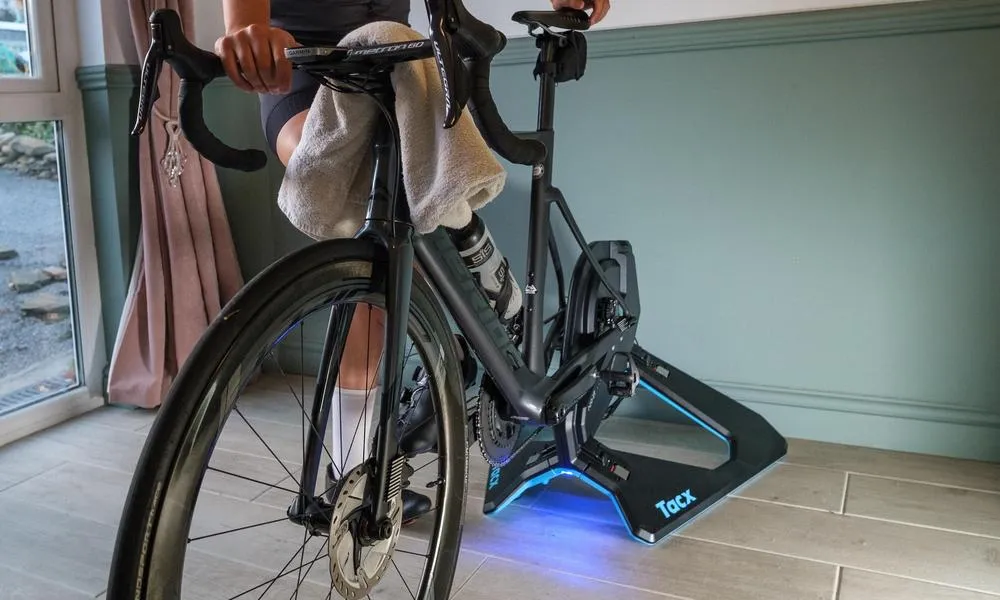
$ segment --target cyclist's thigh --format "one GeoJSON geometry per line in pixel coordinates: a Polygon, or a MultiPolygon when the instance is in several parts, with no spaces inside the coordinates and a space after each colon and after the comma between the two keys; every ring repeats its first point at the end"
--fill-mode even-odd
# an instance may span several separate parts
{"type": "Polygon", "coordinates": [[[301,71],[295,70],[292,75],[292,84],[289,92],[282,94],[260,94],[261,123],[269,147],[285,165],[300,140],[306,114],[320,85],[313,77],[301,71]]]}

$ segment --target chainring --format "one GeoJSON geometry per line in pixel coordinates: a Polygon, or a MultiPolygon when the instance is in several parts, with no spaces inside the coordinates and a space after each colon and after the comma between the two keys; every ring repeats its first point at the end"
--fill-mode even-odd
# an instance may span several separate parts
{"type": "Polygon", "coordinates": [[[367,597],[386,573],[402,526],[402,498],[400,493],[390,500],[389,517],[393,531],[387,539],[377,541],[372,544],[363,544],[358,537],[359,526],[358,509],[362,507],[368,492],[369,474],[365,465],[360,465],[345,476],[335,495],[330,527],[329,544],[330,573],[333,585],[343,598],[351,600],[367,597]]]}
{"type": "Polygon", "coordinates": [[[480,392],[475,421],[480,449],[486,461],[493,467],[504,467],[542,431],[543,427],[539,427],[524,436],[525,428],[523,424],[506,419],[499,413],[496,399],[498,395],[490,379],[484,379],[480,392]]]}

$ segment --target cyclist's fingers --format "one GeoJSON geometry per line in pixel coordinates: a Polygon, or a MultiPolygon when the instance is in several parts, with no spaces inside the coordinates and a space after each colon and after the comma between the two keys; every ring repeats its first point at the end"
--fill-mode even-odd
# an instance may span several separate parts
{"type": "Polygon", "coordinates": [[[282,93],[287,92],[290,87],[291,81],[292,69],[291,62],[286,58],[285,53],[286,45],[280,40],[271,39],[270,48],[275,67],[274,85],[274,91],[282,93]]]}
{"type": "Polygon", "coordinates": [[[221,37],[217,40],[215,50],[223,65],[226,74],[229,78],[238,88],[248,92],[252,91],[252,87],[241,75],[233,41],[231,37],[221,37]]]}
{"type": "Polygon", "coordinates": [[[266,91],[271,91],[275,84],[275,64],[271,50],[269,37],[264,27],[255,24],[250,26],[245,30],[248,38],[250,48],[253,55],[259,77],[266,91]]]}
{"type": "Polygon", "coordinates": [[[250,42],[249,36],[244,29],[238,36],[238,40],[234,47],[239,65],[239,69],[244,79],[249,83],[253,90],[264,94],[268,91],[261,78],[250,42]]]}
{"type": "Polygon", "coordinates": [[[591,17],[591,24],[596,24],[603,20],[610,10],[610,0],[593,0],[593,11],[591,17]]]}

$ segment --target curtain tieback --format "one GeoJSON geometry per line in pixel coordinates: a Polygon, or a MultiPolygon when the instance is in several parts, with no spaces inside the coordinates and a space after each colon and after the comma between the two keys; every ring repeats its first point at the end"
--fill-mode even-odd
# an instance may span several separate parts
{"type": "Polygon", "coordinates": [[[178,119],[165,115],[154,105],[154,115],[163,121],[165,130],[168,136],[166,151],[160,162],[160,166],[167,177],[170,186],[176,188],[185,166],[187,158],[180,145],[180,137],[182,133],[178,119]]]}

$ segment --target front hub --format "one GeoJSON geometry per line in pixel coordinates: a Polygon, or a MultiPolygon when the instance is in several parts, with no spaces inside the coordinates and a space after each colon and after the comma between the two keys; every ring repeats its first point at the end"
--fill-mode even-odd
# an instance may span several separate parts
{"type": "Polygon", "coordinates": [[[402,524],[402,495],[399,491],[389,501],[388,518],[373,526],[366,522],[365,500],[370,494],[368,486],[372,483],[365,466],[360,466],[346,475],[335,496],[330,524],[329,549],[331,579],[334,586],[341,596],[350,600],[366,597],[379,582],[389,566],[402,524]]]}

